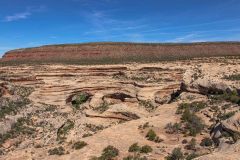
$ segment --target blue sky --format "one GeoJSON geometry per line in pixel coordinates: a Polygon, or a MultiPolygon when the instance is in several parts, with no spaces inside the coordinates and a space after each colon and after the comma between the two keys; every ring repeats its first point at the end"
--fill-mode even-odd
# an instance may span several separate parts
{"type": "Polygon", "coordinates": [[[119,41],[142,42],[187,42],[210,41],[240,41],[240,0],[0,0],[0,56],[8,50],[17,48],[37,46],[47,44],[70,43],[105,41],[119,41]]]}

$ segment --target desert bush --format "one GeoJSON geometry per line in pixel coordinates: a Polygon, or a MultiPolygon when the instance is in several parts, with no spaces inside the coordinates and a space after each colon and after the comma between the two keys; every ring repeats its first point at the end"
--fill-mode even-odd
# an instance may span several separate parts
{"type": "Polygon", "coordinates": [[[184,159],[184,155],[181,150],[181,148],[176,148],[174,149],[173,149],[172,153],[166,157],[164,158],[167,160],[183,160],[184,159]]]}
{"type": "Polygon", "coordinates": [[[240,79],[240,74],[232,74],[234,75],[230,75],[226,76],[226,74],[223,78],[227,80],[234,81],[239,81],[240,79]]]}
{"type": "Polygon", "coordinates": [[[150,127],[149,122],[148,122],[144,123],[144,124],[139,126],[138,128],[141,129],[145,129],[150,127]]]}
{"type": "Polygon", "coordinates": [[[204,125],[201,119],[202,118],[197,117],[193,112],[192,114],[188,108],[187,108],[182,115],[181,119],[186,123],[185,126],[185,127],[188,131],[190,136],[196,136],[199,132],[200,134],[203,129],[204,129],[204,125]]]}
{"type": "Polygon", "coordinates": [[[73,101],[72,99],[72,103],[71,101],[73,107],[77,109],[80,109],[80,105],[84,103],[89,99],[90,95],[84,92],[82,93],[78,93],[80,94],[75,95],[75,99],[73,101]]]}
{"type": "Polygon", "coordinates": [[[232,106],[230,104],[226,104],[221,107],[222,110],[226,110],[230,108],[232,106]]]}
{"type": "Polygon", "coordinates": [[[150,112],[154,110],[155,108],[155,107],[150,100],[141,100],[140,102],[139,100],[139,105],[144,107],[146,110],[150,112]]]}
{"type": "Polygon", "coordinates": [[[222,137],[227,137],[225,138],[231,137],[231,134],[225,131],[222,132],[222,137]]]}
{"type": "Polygon", "coordinates": [[[109,109],[109,104],[105,102],[103,103],[99,106],[94,109],[96,111],[101,112],[99,113],[104,113],[105,111],[109,109]]]}
{"type": "Polygon", "coordinates": [[[201,101],[196,101],[198,102],[186,103],[181,103],[178,107],[177,112],[176,110],[176,114],[182,114],[185,109],[190,108],[188,109],[192,112],[198,112],[203,109],[207,107],[207,104],[205,102],[201,101]]]}
{"type": "Polygon", "coordinates": [[[233,132],[231,136],[232,136],[233,141],[236,142],[240,139],[240,134],[236,132],[233,132]]]}
{"type": "Polygon", "coordinates": [[[6,140],[10,139],[15,138],[20,135],[29,135],[29,136],[34,134],[35,133],[35,129],[31,127],[27,126],[30,125],[31,125],[31,121],[27,118],[19,118],[16,123],[15,123],[11,126],[11,130],[4,134],[0,134],[0,147],[6,140]]]}
{"type": "Polygon", "coordinates": [[[134,153],[138,152],[143,153],[148,153],[152,152],[152,150],[151,146],[145,145],[141,147],[137,144],[139,143],[135,143],[130,146],[128,151],[131,152],[136,152],[134,153]]]}
{"type": "Polygon", "coordinates": [[[237,94],[239,93],[235,90],[231,92],[225,92],[222,94],[218,95],[214,95],[210,96],[211,99],[221,101],[226,101],[240,105],[240,95],[237,94]]]}
{"type": "Polygon", "coordinates": [[[73,149],[77,150],[81,149],[87,145],[87,143],[83,141],[77,141],[79,142],[75,142],[72,147],[73,149]]]}
{"type": "Polygon", "coordinates": [[[164,140],[157,136],[154,141],[154,142],[159,143],[164,141],[164,140]]]}
{"type": "Polygon", "coordinates": [[[58,130],[57,133],[57,140],[64,140],[66,135],[67,135],[70,130],[74,128],[74,122],[68,119],[58,130]]]}
{"type": "Polygon", "coordinates": [[[179,133],[179,132],[181,129],[181,124],[180,123],[176,123],[172,124],[173,123],[168,123],[165,128],[166,129],[166,133],[171,134],[179,133]]]}
{"type": "Polygon", "coordinates": [[[192,154],[187,155],[185,159],[188,160],[193,160],[195,158],[199,157],[199,155],[195,153],[190,153],[192,154]]]}
{"type": "Polygon", "coordinates": [[[144,145],[143,147],[142,145],[140,152],[143,153],[149,153],[153,151],[152,147],[148,145],[144,145]]]}
{"type": "Polygon", "coordinates": [[[131,80],[138,81],[146,81],[149,77],[149,75],[143,75],[139,74],[141,75],[135,76],[130,77],[131,80]]]}
{"type": "Polygon", "coordinates": [[[119,154],[119,150],[118,149],[114,147],[109,145],[110,146],[108,146],[104,149],[102,154],[99,158],[99,160],[111,160],[113,158],[118,156],[119,154]]]}
{"type": "Polygon", "coordinates": [[[153,141],[157,143],[159,143],[163,141],[163,139],[159,138],[156,134],[154,130],[151,129],[147,132],[146,137],[149,141],[153,141]]]}
{"type": "Polygon", "coordinates": [[[48,150],[49,155],[64,155],[65,151],[65,149],[61,146],[59,147],[58,147],[48,150]]]}
{"type": "Polygon", "coordinates": [[[94,134],[88,133],[84,133],[86,134],[83,134],[82,138],[84,138],[92,136],[94,134]]]}
{"type": "Polygon", "coordinates": [[[205,146],[208,147],[213,145],[213,143],[212,139],[208,138],[204,138],[204,140],[203,138],[200,144],[201,146],[205,146]]]}
{"type": "Polygon", "coordinates": [[[85,125],[90,131],[95,132],[100,131],[98,130],[103,130],[104,128],[104,126],[102,125],[86,124],[85,125]]]}
{"type": "Polygon", "coordinates": [[[135,143],[131,145],[128,150],[130,152],[139,152],[141,149],[140,145],[139,147],[138,144],[139,143],[135,143]]]}
{"type": "Polygon", "coordinates": [[[190,142],[189,140],[189,142],[186,146],[186,149],[191,150],[195,150],[196,148],[196,139],[194,138],[192,138],[190,142]]]}
{"type": "Polygon", "coordinates": [[[214,106],[209,107],[215,112],[221,111],[220,110],[220,108],[219,107],[214,105],[214,106]]]}
{"type": "Polygon", "coordinates": [[[46,104],[45,107],[46,105],[45,111],[48,112],[54,112],[57,108],[58,107],[54,105],[50,105],[46,104]]]}
{"type": "Polygon", "coordinates": [[[26,98],[22,97],[15,101],[11,100],[8,98],[1,98],[0,101],[0,119],[4,118],[7,115],[13,114],[13,115],[17,114],[18,111],[27,105],[30,104],[30,100],[26,98]],[[3,104],[3,105],[1,104],[2,102],[3,104]],[[3,103],[4,102],[6,103],[3,103]]]}
{"type": "Polygon", "coordinates": [[[131,155],[127,157],[122,158],[124,159],[122,160],[147,160],[147,158],[146,157],[142,157],[139,155],[132,155],[134,156],[131,155]]]}
{"type": "Polygon", "coordinates": [[[236,111],[232,111],[230,112],[218,115],[218,118],[222,119],[220,120],[225,120],[230,118],[231,117],[235,115],[236,111]]]}
{"type": "Polygon", "coordinates": [[[13,85],[14,86],[9,87],[9,91],[11,94],[20,96],[21,98],[25,98],[29,96],[34,90],[34,88],[30,87],[21,86],[17,86],[13,85]]]}
{"type": "Polygon", "coordinates": [[[154,141],[157,136],[154,130],[150,129],[147,133],[146,138],[151,141],[154,141]]]}

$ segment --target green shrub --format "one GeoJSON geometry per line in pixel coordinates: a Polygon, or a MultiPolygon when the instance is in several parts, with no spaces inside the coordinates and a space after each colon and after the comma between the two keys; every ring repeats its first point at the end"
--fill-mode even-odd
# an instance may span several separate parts
{"type": "Polygon", "coordinates": [[[180,123],[176,123],[172,124],[173,123],[168,123],[165,128],[166,129],[166,133],[170,134],[174,134],[179,132],[181,129],[181,124],[180,123]]]}
{"type": "Polygon", "coordinates": [[[140,152],[143,153],[149,153],[153,151],[154,150],[150,147],[152,146],[145,145],[143,147],[142,145],[140,152]]]}
{"type": "Polygon", "coordinates": [[[142,128],[144,129],[149,127],[149,122],[146,122],[143,126],[142,128]]]}
{"type": "Polygon", "coordinates": [[[188,131],[190,136],[196,136],[199,132],[200,134],[203,129],[204,129],[204,125],[201,119],[201,118],[198,117],[187,108],[183,113],[182,117],[181,118],[183,121],[184,122],[186,123],[186,126],[185,126],[188,131]]]}
{"type": "Polygon", "coordinates": [[[73,149],[77,150],[81,149],[87,145],[87,143],[83,141],[79,141],[75,143],[74,143],[72,147],[73,149]]]}
{"type": "Polygon", "coordinates": [[[182,114],[184,110],[188,108],[190,111],[196,113],[194,112],[198,112],[203,109],[207,107],[207,104],[205,102],[201,101],[196,101],[198,102],[186,103],[181,103],[178,107],[176,114],[182,114]]]}
{"type": "Polygon", "coordinates": [[[46,105],[45,111],[48,112],[54,112],[57,108],[57,106],[53,105],[47,105],[46,103],[45,107],[46,105]]]}
{"type": "Polygon", "coordinates": [[[134,156],[131,155],[122,159],[125,160],[147,160],[147,158],[145,157],[140,157],[140,155],[132,155],[134,156]]]}
{"type": "Polygon", "coordinates": [[[0,119],[4,118],[7,115],[13,114],[13,115],[17,114],[18,111],[23,108],[27,106],[26,105],[30,104],[30,100],[26,98],[22,97],[21,98],[17,99],[19,100],[13,101],[8,98],[4,98],[0,99],[0,119]],[[1,101],[6,103],[1,104],[1,101]]]}
{"type": "Polygon", "coordinates": [[[89,99],[90,95],[84,92],[82,93],[80,93],[76,95],[75,94],[75,98],[72,102],[72,106],[77,109],[79,109],[80,105],[84,103],[89,99]]]}
{"type": "Polygon", "coordinates": [[[6,140],[10,139],[15,138],[20,135],[29,135],[29,136],[34,134],[35,133],[35,129],[31,127],[27,126],[30,125],[32,125],[32,123],[29,118],[19,118],[16,123],[15,123],[11,126],[11,130],[4,134],[0,134],[0,147],[6,140]]]}
{"type": "Polygon", "coordinates": [[[145,129],[150,127],[149,122],[148,122],[144,123],[144,124],[139,126],[138,128],[141,129],[145,129]]]}
{"type": "Polygon", "coordinates": [[[109,145],[110,146],[108,146],[104,149],[102,154],[99,158],[99,160],[111,160],[113,158],[117,157],[119,154],[119,150],[118,149],[114,147],[109,145]]]}
{"type": "Polygon", "coordinates": [[[146,137],[148,140],[153,141],[154,141],[157,136],[155,132],[151,129],[150,129],[147,134],[146,137]]]}
{"type": "Polygon", "coordinates": [[[86,134],[83,134],[82,138],[84,138],[92,136],[94,134],[88,133],[84,133],[86,134]]]}
{"type": "Polygon", "coordinates": [[[155,108],[155,107],[150,100],[143,100],[139,101],[139,103],[140,105],[145,107],[146,110],[150,112],[154,110],[155,108]]]}
{"type": "Polygon", "coordinates": [[[230,118],[231,117],[235,115],[236,111],[232,111],[218,116],[221,120],[225,120],[230,118]]]}
{"type": "Polygon", "coordinates": [[[225,138],[231,137],[231,134],[227,133],[229,132],[223,131],[222,133],[222,137],[227,137],[225,138]]]}
{"type": "Polygon", "coordinates": [[[200,144],[201,146],[205,146],[208,147],[213,145],[213,143],[212,139],[208,138],[204,138],[204,140],[203,138],[200,144]]]}
{"type": "Polygon", "coordinates": [[[234,75],[224,76],[224,80],[225,79],[232,81],[239,81],[240,79],[240,74],[232,74],[234,75]]]}
{"type": "Polygon", "coordinates": [[[139,147],[138,144],[139,143],[135,143],[130,146],[128,151],[131,152],[139,152],[141,149],[140,145],[139,147]]]}
{"type": "Polygon", "coordinates": [[[157,136],[154,141],[154,142],[159,143],[165,141],[157,136]]]}
{"type": "Polygon", "coordinates": [[[167,160],[183,160],[184,158],[184,156],[181,150],[181,148],[175,148],[172,152],[171,154],[164,158],[167,160]]]}
{"type": "Polygon", "coordinates": [[[214,99],[215,100],[223,101],[227,101],[240,105],[240,94],[239,96],[237,90],[235,90],[231,92],[224,92],[223,94],[210,96],[210,98],[214,99]]]}
{"type": "Polygon", "coordinates": [[[199,155],[195,153],[193,153],[189,154],[186,158],[186,160],[193,160],[195,158],[199,157],[199,155]]]}
{"type": "Polygon", "coordinates": [[[65,151],[65,149],[61,146],[59,147],[57,147],[53,149],[48,150],[49,155],[64,155],[65,151]]]}
{"type": "Polygon", "coordinates": [[[186,144],[186,149],[191,150],[195,150],[196,148],[196,139],[192,138],[191,141],[190,140],[187,146],[186,144]]]}
{"type": "Polygon", "coordinates": [[[103,130],[104,128],[104,126],[102,125],[86,124],[85,125],[90,131],[95,132],[100,131],[98,130],[103,130]]]}
{"type": "Polygon", "coordinates": [[[57,140],[61,140],[65,139],[65,137],[68,133],[70,130],[74,128],[74,122],[68,119],[58,130],[57,135],[57,140]]]}
{"type": "Polygon", "coordinates": [[[230,104],[226,104],[221,107],[223,109],[221,110],[226,110],[230,108],[232,106],[230,104]]]}
{"type": "Polygon", "coordinates": [[[103,103],[99,106],[94,109],[95,110],[101,113],[103,113],[107,110],[109,109],[109,104],[105,102],[103,103]]]}
{"type": "Polygon", "coordinates": [[[237,142],[240,138],[240,134],[236,132],[233,132],[231,136],[232,137],[234,142],[237,142]]]}

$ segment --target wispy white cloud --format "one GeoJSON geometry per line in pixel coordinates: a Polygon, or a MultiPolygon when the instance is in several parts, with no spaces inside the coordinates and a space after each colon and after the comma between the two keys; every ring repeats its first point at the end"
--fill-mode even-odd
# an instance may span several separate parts
{"type": "Polygon", "coordinates": [[[231,22],[239,22],[240,20],[240,18],[235,18],[237,19],[220,20],[210,22],[200,23],[188,25],[176,26],[159,27],[157,27],[144,31],[145,33],[152,32],[156,32],[165,30],[178,29],[182,29],[198,27],[202,27],[209,26],[215,24],[223,24],[231,22]]]}
{"type": "Polygon", "coordinates": [[[94,10],[89,12],[84,12],[83,15],[88,22],[90,25],[91,23],[91,28],[90,30],[85,32],[84,34],[86,35],[93,34],[99,34],[104,35],[109,34],[107,35],[111,36],[117,33],[127,31],[134,31],[146,28],[148,27],[148,25],[143,23],[144,19],[132,20],[125,20],[114,17],[114,12],[116,12],[119,10],[117,9],[113,9],[111,10],[107,10],[103,11],[99,10],[94,10]]]}
{"type": "Polygon", "coordinates": [[[57,39],[57,36],[51,36],[48,38],[53,39],[57,39]]]}
{"type": "Polygon", "coordinates": [[[5,16],[3,20],[5,22],[9,22],[21,20],[29,18],[34,12],[40,12],[44,11],[46,7],[44,6],[41,6],[37,7],[28,7],[25,11],[17,13],[10,15],[5,16]]]}
{"type": "Polygon", "coordinates": [[[28,18],[31,14],[30,12],[24,12],[20,13],[17,13],[13,15],[7,16],[4,18],[5,23],[6,22],[10,22],[19,20],[28,18]]]}
{"type": "Polygon", "coordinates": [[[11,47],[0,46],[0,50],[7,50],[11,49],[11,47]]]}
{"type": "Polygon", "coordinates": [[[149,25],[138,25],[136,26],[121,27],[118,27],[112,28],[105,30],[99,30],[89,31],[85,32],[85,34],[89,34],[102,33],[108,31],[119,31],[134,30],[144,28],[148,26],[149,25]]]}
{"type": "Polygon", "coordinates": [[[193,38],[196,37],[196,34],[191,33],[191,34],[186,35],[178,37],[174,39],[168,41],[175,42],[181,42],[192,41],[193,38]]]}

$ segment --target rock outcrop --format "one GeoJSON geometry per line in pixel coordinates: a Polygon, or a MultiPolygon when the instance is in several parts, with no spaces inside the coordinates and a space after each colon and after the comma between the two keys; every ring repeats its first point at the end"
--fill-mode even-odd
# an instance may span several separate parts
{"type": "Polygon", "coordinates": [[[220,140],[219,139],[223,137],[224,132],[225,132],[232,137],[232,138],[235,142],[239,140],[240,138],[240,113],[238,113],[228,119],[218,123],[215,125],[211,132],[211,136],[215,143],[219,144],[220,142],[220,140]]]}
{"type": "Polygon", "coordinates": [[[202,156],[198,158],[195,159],[198,160],[239,160],[240,145],[240,141],[238,141],[238,142],[232,145],[229,145],[211,154],[202,156]]]}

